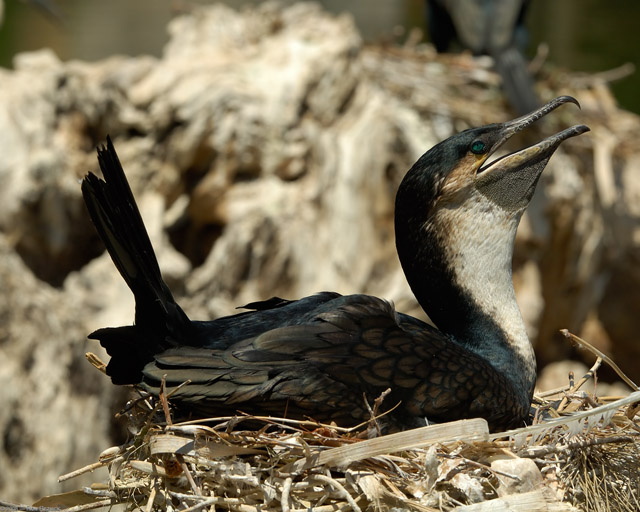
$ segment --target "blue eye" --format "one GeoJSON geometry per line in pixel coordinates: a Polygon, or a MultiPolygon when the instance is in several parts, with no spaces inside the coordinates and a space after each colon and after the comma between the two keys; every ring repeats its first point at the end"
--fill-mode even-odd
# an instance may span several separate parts
{"type": "Polygon", "coordinates": [[[472,143],[471,148],[471,152],[478,155],[480,154],[484,154],[486,151],[486,146],[484,142],[479,140],[477,140],[472,143]]]}

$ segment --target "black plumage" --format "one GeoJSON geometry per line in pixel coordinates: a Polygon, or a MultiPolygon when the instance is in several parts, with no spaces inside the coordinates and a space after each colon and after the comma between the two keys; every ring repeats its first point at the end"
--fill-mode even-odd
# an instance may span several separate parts
{"type": "MultiPolygon", "coordinates": [[[[483,167],[483,163],[508,137],[572,98],[562,97],[522,119],[465,131],[437,145],[417,161],[401,184],[396,201],[396,242],[405,274],[420,303],[441,330],[396,311],[390,303],[376,297],[325,292],[292,301],[276,297],[247,305],[249,311],[210,321],[191,321],[178,305],[163,280],[149,238],[111,140],[97,152],[104,180],[90,173],[82,183],[83,195],[92,219],[111,256],[136,298],[135,325],[97,330],[89,336],[100,341],[111,357],[106,371],[115,384],[137,384],[156,394],[164,375],[169,389],[188,381],[171,398],[183,410],[199,415],[232,414],[236,411],[332,421],[348,427],[370,419],[365,400],[370,403],[387,389],[391,390],[383,405],[392,410],[381,422],[390,431],[436,422],[480,416],[486,418],[493,430],[522,424],[528,413],[536,370],[530,346],[513,311],[512,283],[494,301],[474,292],[484,283],[463,283],[464,269],[456,268],[460,254],[487,260],[484,247],[475,247],[468,221],[478,203],[478,226],[488,211],[491,215],[487,236],[496,236],[509,263],[516,226],[547,160],[563,140],[588,130],[583,126],[572,127],[533,146],[483,167]],[[459,246],[463,249],[452,256],[448,248],[459,246]],[[515,186],[510,173],[522,176],[515,186]]],[[[501,269],[500,283],[510,282],[510,269],[501,269]]]]}
{"type": "Polygon", "coordinates": [[[453,42],[456,41],[475,55],[490,55],[494,60],[495,69],[502,79],[503,89],[509,102],[518,114],[523,114],[537,108],[540,103],[534,88],[534,81],[523,53],[527,45],[528,33],[524,23],[530,0],[425,0],[428,30],[432,41],[438,52],[449,52],[453,42]]]}

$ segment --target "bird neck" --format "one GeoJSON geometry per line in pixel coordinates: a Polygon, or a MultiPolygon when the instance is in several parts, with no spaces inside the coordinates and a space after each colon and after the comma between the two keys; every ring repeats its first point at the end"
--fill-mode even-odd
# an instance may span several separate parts
{"type": "Polygon", "coordinates": [[[512,258],[515,235],[520,216],[506,213],[491,204],[481,195],[457,205],[440,205],[434,213],[412,208],[413,200],[403,205],[403,195],[399,192],[396,207],[396,243],[401,263],[408,281],[419,303],[440,330],[471,351],[481,356],[514,384],[516,390],[531,395],[535,381],[535,359],[522,316],[516,301],[512,278],[512,258]]]}

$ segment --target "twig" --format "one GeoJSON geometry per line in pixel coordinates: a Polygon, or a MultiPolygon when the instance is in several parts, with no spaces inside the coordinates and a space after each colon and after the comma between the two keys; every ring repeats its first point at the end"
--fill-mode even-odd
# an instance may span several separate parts
{"type": "Polygon", "coordinates": [[[111,461],[99,462],[93,463],[69,473],[63,475],[58,478],[58,482],[60,483],[83,474],[89,472],[93,471],[104,466],[113,461],[109,460],[111,461]]]}
{"type": "MultiPolygon", "coordinates": [[[[243,415],[240,418],[244,420],[250,420],[263,421],[272,424],[277,425],[281,423],[285,425],[287,424],[294,425],[314,427],[322,427],[335,430],[342,433],[351,433],[364,424],[361,424],[355,427],[346,428],[333,425],[325,424],[310,420],[298,420],[285,418],[266,416],[243,415]]],[[[212,417],[186,421],[181,422],[174,424],[177,426],[200,425],[198,424],[213,422],[224,422],[238,419],[237,415],[231,416],[212,417]]]]}
{"type": "Polygon", "coordinates": [[[633,422],[633,419],[640,409],[640,403],[635,403],[637,404],[630,404],[627,408],[625,415],[627,418],[633,422]]]}
{"type": "MultiPolygon", "coordinates": [[[[116,413],[115,417],[117,418],[126,417],[127,413],[128,413],[141,403],[145,404],[149,408],[145,412],[153,414],[156,410],[151,404],[149,400],[153,396],[148,394],[144,394],[134,399],[130,399],[120,411],[116,413]]],[[[135,390],[140,393],[142,391],[134,386],[135,390]]]]}
{"type": "Polygon", "coordinates": [[[95,354],[90,352],[86,352],[85,356],[89,363],[102,373],[106,375],[106,369],[107,365],[95,354]]]}
{"type": "Polygon", "coordinates": [[[166,394],[165,390],[166,386],[166,374],[164,374],[161,379],[160,391],[159,392],[159,398],[162,405],[163,411],[165,416],[166,424],[170,426],[172,424],[172,420],[169,408],[168,400],[166,394]]]}
{"type": "MultiPolygon", "coordinates": [[[[166,374],[162,376],[159,394],[159,398],[163,409],[167,426],[171,426],[173,424],[170,412],[166,391],[166,374]]],[[[192,489],[197,496],[202,494],[200,489],[196,483],[188,467],[182,454],[176,453],[174,454],[192,489]]],[[[186,384],[182,383],[181,386],[186,384]]]]}
{"type": "Polygon", "coordinates": [[[590,446],[614,443],[629,443],[637,440],[637,436],[625,435],[618,436],[602,437],[573,441],[565,444],[557,445],[540,446],[529,448],[519,454],[520,457],[535,458],[544,456],[553,453],[566,453],[573,449],[584,448],[590,446]]]}
{"type": "Polygon", "coordinates": [[[114,504],[113,500],[109,499],[105,499],[91,503],[75,506],[63,509],[59,512],[82,512],[82,511],[95,509],[113,505],[114,504]]]}
{"type": "Polygon", "coordinates": [[[106,498],[116,498],[118,497],[114,491],[101,489],[93,489],[89,487],[84,487],[82,491],[85,494],[91,496],[96,496],[106,498]]]}
{"type": "Polygon", "coordinates": [[[533,75],[536,75],[540,70],[546,61],[548,57],[549,53],[549,45],[546,43],[542,43],[537,46],[535,57],[529,62],[528,67],[529,72],[533,75]]]}
{"type": "Polygon", "coordinates": [[[202,493],[200,489],[197,484],[196,484],[192,474],[187,465],[182,454],[175,453],[175,456],[179,463],[192,489],[196,495],[201,495],[202,493]]]}
{"type": "Polygon", "coordinates": [[[201,501],[210,499],[210,497],[202,496],[197,496],[189,494],[168,490],[168,494],[172,497],[176,498],[180,500],[186,500],[201,501]]]}
{"type": "Polygon", "coordinates": [[[330,477],[320,474],[316,474],[311,477],[326,483],[330,485],[340,493],[347,501],[353,510],[357,512],[362,512],[360,508],[355,501],[348,491],[338,482],[334,479],[330,477]]]}
{"type": "Polygon", "coordinates": [[[368,422],[368,429],[375,429],[378,436],[382,435],[382,432],[378,422],[377,423],[378,411],[385,397],[391,392],[391,388],[387,388],[386,390],[381,393],[379,397],[374,400],[374,405],[372,409],[369,404],[366,397],[366,393],[363,393],[363,400],[366,407],[370,415],[370,418],[368,422]]]}
{"type": "Polygon", "coordinates": [[[585,74],[581,76],[574,76],[572,79],[572,84],[576,87],[587,87],[597,83],[608,83],[620,80],[635,73],[635,64],[628,62],[615,68],[597,73],[589,74],[585,74]]]}
{"type": "Polygon", "coordinates": [[[151,512],[155,499],[157,492],[157,482],[154,478],[152,485],[151,491],[145,508],[145,512],[151,512]]]}
{"type": "Polygon", "coordinates": [[[516,482],[520,483],[522,482],[521,478],[515,475],[498,470],[486,465],[458,455],[450,454],[445,454],[442,456],[452,459],[461,459],[465,464],[485,470],[491,473],[515,480],[516,482]]]}
{"type": "MultiPolygon", "coordinates": [[[[563,398],[557,408],[557,411],[560,412],[565,408],[568,402],[570,394],[575,392],[579,390],[582,385],[592,378],[593,378],[595,382],[595,376],[597,371],[601,365],[602,361],[603,361],[602,357],[598,356],[595,363],[587,373],[579,380],[577,384],[573,384],[563,398]]],[[[574,372],[570,372],[571,374],[574,372]]],[[[570,382],[573,380],[572,378],[570,382]]]]}
{"type": "Polygon", "coordinates": [[[562,329],[560,332],[566,337],[577,343],[599,357],[611,367],[625,383],[631,387],[635,391],[640,391],[640,388],[628,377],[622,371],[608,356],[581,338],[571,333],[566,329],[562,329]]]}
{"type": "Polygon", "coordinates": [[[29,512],[81,512],[86,510],[90,510],[107,506],[111,506],[114,502],[110,499],[107,499],[66,508],[54,507],[43,507],[31,506],[20,504],[14,504],[0,500],[0,510],[4,511],[29,512]]]}
{"type": "Polygon", "coordinates": [[[289,499],[289,495],[292,483],[292,477],[287,477],[284,482],[282,488],[281,498],[281,502],[282,512],[290,512],[289,499]]]}
{"type": "Polygon", "coordinates": [[[195,512],[206,507],[218,505],[224,506],[225,508],[242,512],[259,512],[266,509],[244,504],[241,499],[235,498],[213,497],[200,497],[187,495],[170,491],[168,491],[170,495],[180,499],[203,500],[193,506],[182,510],[182,512],[195,512]]]}
{"type": "Polygon", "coordinates": [[[391,388],[387,388],[386,390],[381,393],[379,397],[374,400],[374,403],[373,412],[375,416],[378,416],[378,411],[387,395],[391,394],[391,388]]]}
{"type": "Polygon", "coordinates": [[[546,391],[542,392],[536,394],[534,398],[546,398],[550,396],[557,395],[557,394],[569,391],[571,387],[570,385],[566,385],[546,391]]]}
{"type": "Polygon", "coordinates": [[[178,391],[191,383],[191,382],[190,378],[180,384],[174,388],[167,394],[167,398],[170,398],[178,391]]]}
{"type": "Polygon", "coordinates": [[[37,507],[20,504],[15,504],[7,502],[0,500],[0,509],[4,511],[5,509],[8,511],[38,512],[46,512],[55,511],[59,512],[61,509],[57,507],[37,507]]]}
{"type": "MultiPolygon", "coordinates": [[[[325,428],[346,434],[356,432],[363,427],[368,426],[368,420],[352,427],[341,427],[334,425],[326,424],[312,420],[299,420],[270,416],[257,416],[241,413],[241,415],[213,417],[199,419],[180,422],[174,425],[180,426],[197,425],[204,423],[215,422],[224,422],[236,420],[252,420],[261,421],[278,426],[295,425],[318,428],[325,428]]],[[[391,413],[402,404],[399,402],[388,410],[378,415],[376,419],[381,418],[391,413]]]]}

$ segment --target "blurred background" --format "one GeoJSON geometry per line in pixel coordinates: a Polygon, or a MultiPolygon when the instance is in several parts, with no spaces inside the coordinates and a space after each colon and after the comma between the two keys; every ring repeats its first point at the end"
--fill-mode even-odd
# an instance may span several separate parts
{"type": "MultiPolygon", "coordinates": [[[[88,220],[78,181],[96,166],[95,149],[110,133],[141,208],[164,275],[183,308],[193,319],[208,319],[235,312],[235,306],[277,295],[291,299],[326,289],[347,293],[363,292],[393,300],[400,311],[423,316],[400,270],[393,241],[394,195],[400,180],[419,155],[436,143],[465,128],[513,118],[517,109],[507,100],[491,59],[466,53],[438,54],[429,37],[442,41],[447,34],[429,32],[423,0],[325,0],[320,8],[288,0],[286,8],[228,1],[229,8],[205,2],[154,0],[4,0],[0,30],[0,367],[0,467],[13,469],[0,473],[0,498],[22,501],[105,478],[101,472],[58,485],[57,476],[94,461],[103,448],[122,442],[128,432],[113,418],[129,395],[86,362],[86,351],[108,358],[86,334],[100,327],[129,324],[133,317],[133,299],[88,220]]],[[[638,63],[640,3],[629,0],[537,0],[529,2],[524,22],[528,43],[522,42],[540,102],[567,93],[580,99],[582,110],[566,106],[512,141],[521,147],[572,124],[587,124],[593,132],[564,143],[549,163],[517,235],[513,274],[519,301],[539,361],[541,390],[567,385],[570,370],[579,378],[594,363],[594,355],[571,346],[557,331],[567,327],[611,355],[629,376],[640,381],[640,147],[640,108],[638,63]]],[[[601,385],[619,377],[604,365],[598,372],[597,396],[626,394],[629,388],[601,385]]],[[[458,0],[429,0],[432,8],[458,0]]]]}
{"type": "MultiPolygon", "coordinates": [[[[172,15],[193,5],[211,3],[204,0],[111,0],[107,2],[99,0],[5,0],[5,20],[0,32],[0,66],[11,68],[13,56],[19,52],[49,47],[63,60],[79,59],[92,61],[115,54],[160,56],[168,37],[166,26],[172,15]],[[43,3],[50,8],[39,8],[43,3]]],[[[640,15],[640,3],[634,0],[618,0],[611,2],[596,0],[535,0],[530,2],[525,21],[529,34],[529,43],[525,53],[532,58],[541,42],[549,45],[548,62],[574,71],[601,72],[616,68],[626,63],[640,64],[640,32],[637,25],[640,15]]],[[[406,31],[416,26],[425,30],[425,39],[430,39],[425,25],[425,8],[423,0],[320,0],[320,4],[332,13],[348,12],[353,16],[362,35],[369,43],[397,39],[399,26],[406,31]]],[[[640,72],[612,82],[611,87],[622,108],[640,113],[640,72]]],[[[246,0],[227,0],[226,5],[238,8],[257,3],[246,0]]],[[[281,4],[291,4],[296,0],[281,0],[281,4]]]]}

